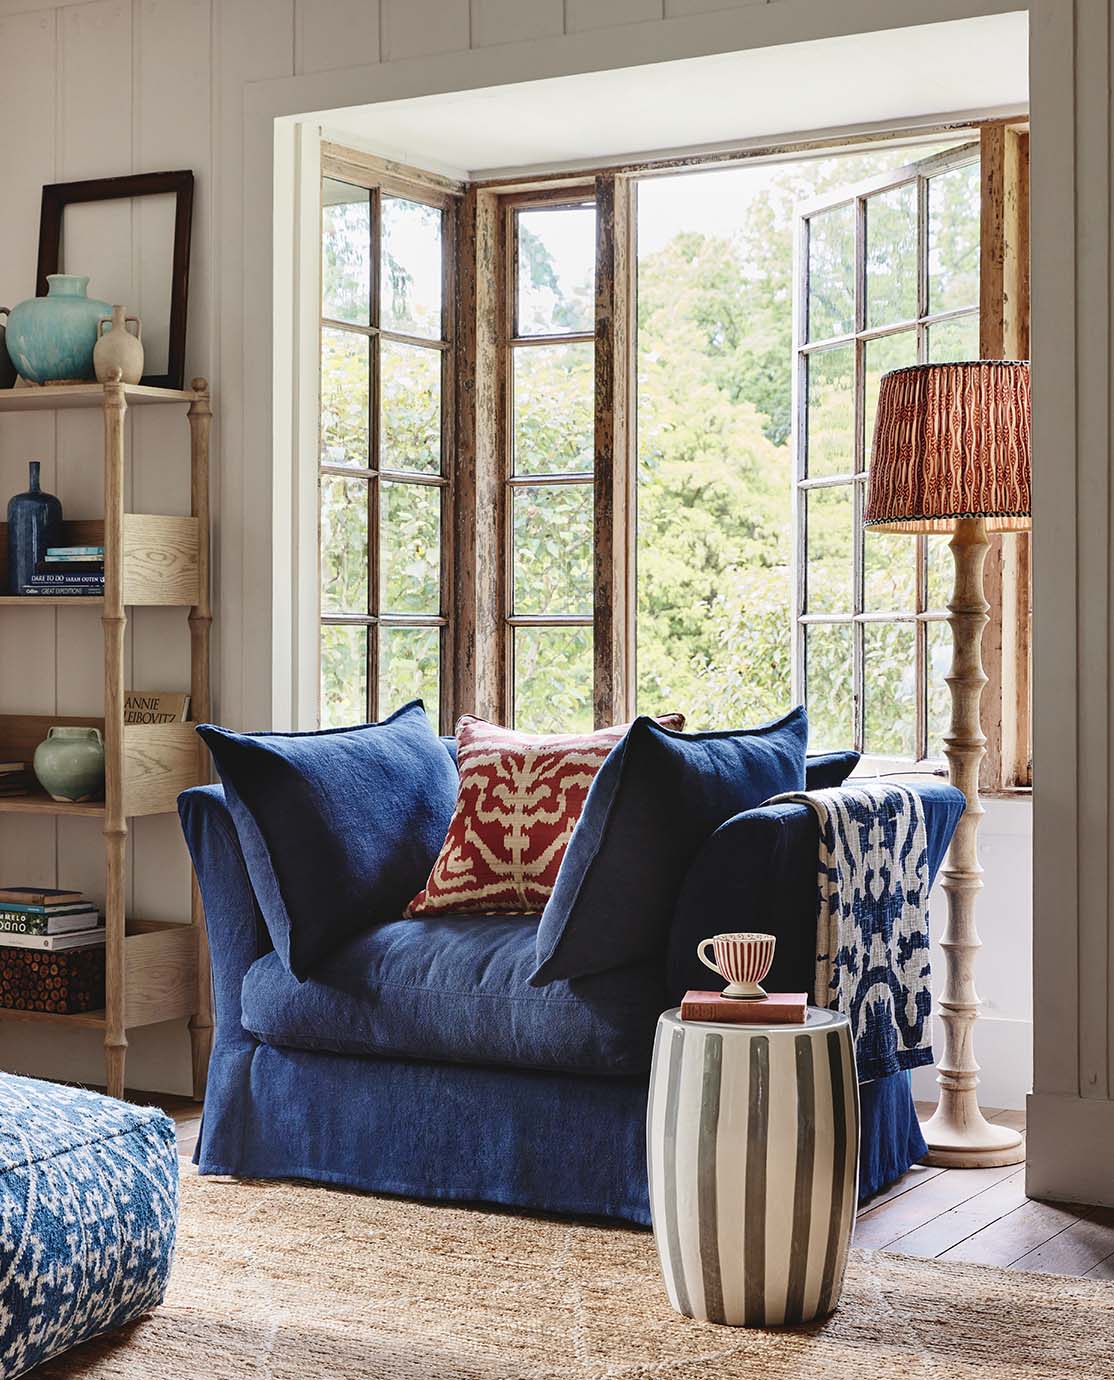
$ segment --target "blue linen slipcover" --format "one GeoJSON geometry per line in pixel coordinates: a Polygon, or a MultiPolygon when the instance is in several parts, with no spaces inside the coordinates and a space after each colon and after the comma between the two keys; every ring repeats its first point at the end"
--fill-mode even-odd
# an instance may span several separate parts
{"type": "Polygon", "coordinates": [[[137,1107],[86,1091],[15,1076],[0,1075],[0,1375],[8,1380],[98,1334],[120,1327],[163,1302],[171,1265],[178,1217],[178,1159],[173,1122],[158,1109],[137,1107]]]}
{"type": "MultiPolygon", "coordinates": [[[[668,950],[644,972],[646,1002],[617,1003],[618,994],[633,992],[641,968],[597,975],[613,1004],[607,1014],[582,1009],[584,978],[567,987],[577,998],[575,1017],[561,1033],[533,1023],[548,989],[513,990],[523,971],[537,917],[399,922],[366,932],[301,985],[282,981],[222,790],[206,786],[182,794],[179,812],[203,892],[212,953],[217,1030],[197,1160],[201,1171],[271,1178],[302,1177],[364,1189],[448,1200],[477,1200],[547,1211],[599,1214],[649,1224],[644,1150],[647,1073],[584,1068],[592,1039],[636,1069],[638,1041],[644,1039],[643,1069],[649,1066],[653,1026],[646,1013],[675,1004],[686,987],[708,985],[694,954],[697,940],[722,929],[760,928],[779,935],[772,982],[786,990],[812,990],[816,912],[817,824],[808,806],[760,807],[723,824],[700,849],[674,907],[668,950]],[[388,968],[399,987],[384,997],[388,968]]],[[[867,1198],[898,1177],[925,1153],[905,1072],[861,1086],[860,1197],[867,1198]]],[[[932,874],[938,869],[962,805],[960,793],[937,781],[913,783],[924,799],[932,874]]]]}

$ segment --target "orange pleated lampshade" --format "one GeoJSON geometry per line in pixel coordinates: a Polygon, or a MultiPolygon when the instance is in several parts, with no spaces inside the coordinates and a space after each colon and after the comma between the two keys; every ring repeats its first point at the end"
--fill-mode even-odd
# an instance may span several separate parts
{"type": "Polygon", "coordinates": [[[864,524],[882,531],[951,531],[959,518],[982,518],[989,531],[1019,531],[1031,526],[1030,379],[1027,361],[980,361],[912,366],[892,371],[881,379],[864,524]]]}

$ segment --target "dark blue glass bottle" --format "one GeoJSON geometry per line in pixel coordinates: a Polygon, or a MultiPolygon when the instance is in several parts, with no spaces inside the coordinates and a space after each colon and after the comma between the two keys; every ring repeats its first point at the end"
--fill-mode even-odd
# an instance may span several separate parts
{"type": "Polygon", "coordinates": [[[40,462],[34,461],[29,464],[29,491],[11,497],[7,510],[8,536],[8,589],[11,594],[21,595],[26,592],[38,564],[44,560],[48,547],[61,545],[62,531],[62,509],[58,497],[40,491],[40,462]]]}

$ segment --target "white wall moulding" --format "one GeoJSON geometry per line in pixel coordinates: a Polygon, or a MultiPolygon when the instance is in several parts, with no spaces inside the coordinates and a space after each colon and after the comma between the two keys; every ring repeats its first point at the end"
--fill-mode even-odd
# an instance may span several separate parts
{"type": "Polygon", "coordinates": [[[1114,1142],[1114,1102],[1107,1099],[1086,1098],[1068,1095],[1034,1093],[1027,1101],[1027,1162],[1026,1191],[1031,1197],[1114,1206],[1114,1176],[1111,1172],[1111,1146],[1114,1142]]]}
{"type": "Polygon", "coordinates": [[[472,46],[479,48],[542,38],[561,37],[564,32],[564,0],[472,0],[471,27],[472,46]]]}
{"type": "Polygon", "coordinates": [[[1107,0],[1035,0],[1032,9],[1032,290],[1034,550],[1034,772],[1035,792],[1034,1095],[1029,1102],[1028,1188],[1034,1195],[1114,1202],[1109,1149],[1114,1120],[1114,957],[1111,870],[1111,761],[1110,332],[1111,16],[1107,0]]]}

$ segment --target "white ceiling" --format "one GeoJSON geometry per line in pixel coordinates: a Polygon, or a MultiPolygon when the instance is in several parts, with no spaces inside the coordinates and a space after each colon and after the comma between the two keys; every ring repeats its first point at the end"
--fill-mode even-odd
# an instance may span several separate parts
{"type": "Polygon", "coordinates": [[[698,148],[835,128],[879,126],[903,118],[1001,109],[1012,113],[1028,98],[1027,15],[1019,12],[714,56],[324,112],[320,117],[327,130],[387,156],[464,178],[542,167],[584,166],[596,161],[698,148]]]}

